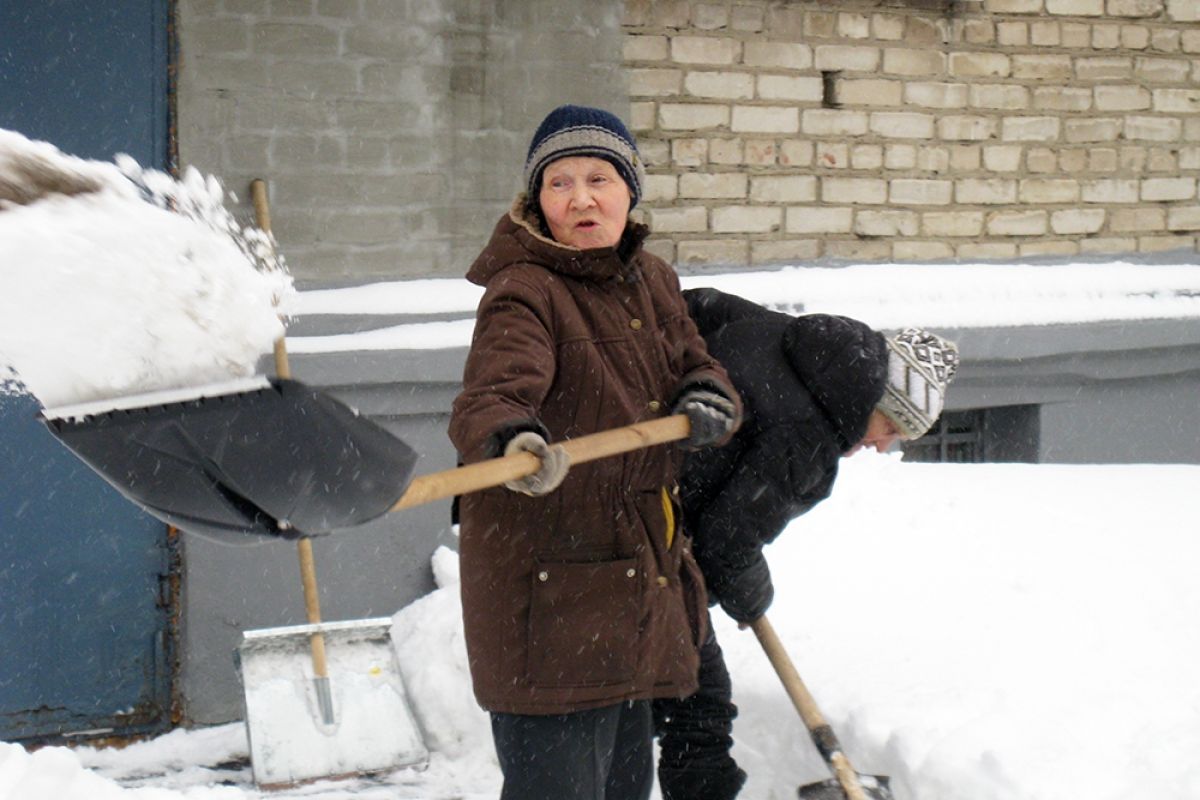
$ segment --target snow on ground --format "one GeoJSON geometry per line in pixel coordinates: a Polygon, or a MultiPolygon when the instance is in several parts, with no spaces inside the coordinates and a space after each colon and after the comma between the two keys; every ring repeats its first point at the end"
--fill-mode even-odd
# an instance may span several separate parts
{"type": "Polygon", "coordinates": [[[46,142],[34,142],[10,131],[0,130],[0,380],[15,376],[47,408],[128,394],[226,381],[253,374],[257,361],[285,331],[280,316],[292,291],[291,279],[259,231],[239,225],[223,205],[223,190],[216,180],[189,169],[181,182],[123,158],[113,164],[68,157],[46,142]]]}
{"type": "MultiPolygon", "coordinates": [[[[1193,528],[1200,511],[1200,466],[1144,465],[1099,466],[910,464],[893,455],[862,453],[846,460],[832,497],[792,525],[768,551],[778,595],[768,615],[859,771],[890,775],[899,800],[1196,800],[1200,793],[1200,695],[1200,628],[1194,621],[1200,602],[1200,543],[1193,528]]],[[[402,770],[376,779],[329,781],[267,795],[253,788],[242,725],[176,732],[120,750],[46,748],[30,753],[16,744],[0,744],[0,799],[11,800],[245,800],[256,798],[475,800],[496,797],[499,784],[486,718],[471,699],[460,620],[455,555],[446,549],[434,556],[440,589],[396,613],[392,635],[400,666],[432,757],[426,770],[402,770]]],[[[823,778],[823,767],[754,637],[717,612],[714,616],[735,684],[737,756],[750,775],[744,800],[791,800],[798,785],[823,778]]]]}

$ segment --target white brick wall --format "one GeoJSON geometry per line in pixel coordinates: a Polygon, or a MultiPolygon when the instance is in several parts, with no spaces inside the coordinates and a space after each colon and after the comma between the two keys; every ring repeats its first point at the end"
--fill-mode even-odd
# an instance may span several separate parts
{"type": "Polygon", "coordinates": [[[738,199],[745,198],[747,193],[748,176],[743,173],[686,173],[680,176],[678,193],[681,198],[723,199],[738,199]]]}
{"type": "Polygon", "coordinates": [[[811,202],[816,200],[818,180],[815,176],[765,176],[752,178],[750,185],[750,200],[760,203],[784,203],[811,202]]]}
{"type": "Polygon", "coordinates": [[[645,199],[656,236],[680,263],[754,264],[821,257],[867,259],[1011,258],[1197,247],[1200,226],[1200,0],[967,0],[946,13],[901,3],[746,0],[626,0],[625,48],[636,131],[645,150],[670,156],[649,161],[653,184],[645,199]]]}
{"type": "Polygon", "coordinates": [[[761,106],[733,105],[730,127],[734,132],[795,134],[799,129],[799,109],[788,106],[761,106]]]}
{"type": "Polygon", "coordinates": [[[790,233],[806,234],[825,233],[849,233],[853,224],[853,208],[825,206],[823,207],[791,207],[787,209],[786,230],[790,233]]]}
{"type": "Polygon", "coordinates": [[[1100,209],[1064,209],[1052,212],[1050,222],[1052,230],[1056,233],[1065,235],[1092,234],[1098,233],[1102,228],[1106,220],[1107,212],[1100,209]]]}

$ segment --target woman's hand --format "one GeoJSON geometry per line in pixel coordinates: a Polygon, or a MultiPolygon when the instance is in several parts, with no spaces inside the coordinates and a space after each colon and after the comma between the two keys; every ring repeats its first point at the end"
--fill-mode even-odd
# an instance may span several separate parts
{"type": "Polygon", "coordinates": [[[751,624],[766,612],[773,600],[773,585],[767,561],[760,552],[746,566],[727,576],[719,588],[714,586],[709,589],[728,616],[735,620],[743,628],[751,624]]]}
{"type": "Polygon", "coordinates": [[[569,470],[570,458],[561,445],[550,446],[542,436],[532,431],[524,431],[515,435],[505,446],[504,455],[507,456],[523,452],[531,452],[541,460],[541,465],[537,472],[518,479],[506,482],[505,487],[513,491],[532,496],[540,496],[551,492],[561,484],[569,470]]]}
{"type": "Polygon", "coordinates": [[[675,403],[673,413],[687,415],[690,425],[690,434],[683,444],[686,449],[695,450],[714,444],[722,439],[735,428],[738,421],[736,406],[729,398],[712,390],[704,388],[694,388],[686,391],[675,403]]]}

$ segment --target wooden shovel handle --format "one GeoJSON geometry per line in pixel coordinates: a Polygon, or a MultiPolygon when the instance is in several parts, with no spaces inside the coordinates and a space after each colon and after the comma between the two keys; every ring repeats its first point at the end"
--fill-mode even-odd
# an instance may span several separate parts
{"type": "Polygon", "coordinates": [[[271,224],[267,185],[264,180],[255,178],[251,181],[250,186],[251,199],[255,214],[256,223],[259,229],[266,233],[271,234],[271,224]]]}
{"type": "MultiPolygon", "coordinates": [[[[297,552],[304,596],[307,621],[311,624],[318,624],[322,621],[314,555],[311,540],[306,537],[297,540],[297,552]]],[[[268,234],[272,233],[266,183],[260,179],[253,179],[250,185],[250,193],[258,228],[268,234]]],[[[321,679],[328,676],[327,659],[323,634],[316,632],[310,638],[310,644],[314,676],[321,679]]],[[[281,378],[292,378],[285,340],[282,336],[274,344],[274,358],[277,375],[281,378]]]]}
{"type": "MultiPolygon", "coordinates": [[[[417,477],[390,510],[395,511],[445,498],[494,487],[534,473],[540,468],[540,460],[532,453],[520,453],[417,477]]],[[[686,415],[678,414],[559,442],[573,465],[584,463],[605,457],[687,438],[690,428],[686,415]]]]}
{"type": "Polygon", "coordinates": [[[831,770],[849,800],[868,800],[857,774],[842,750],[837,738],[819,710],[814,699],[807,689],[786,650],[766,617],[763,616],[751,623],[751,627],[794,704],[819,751],[831,770]]]}

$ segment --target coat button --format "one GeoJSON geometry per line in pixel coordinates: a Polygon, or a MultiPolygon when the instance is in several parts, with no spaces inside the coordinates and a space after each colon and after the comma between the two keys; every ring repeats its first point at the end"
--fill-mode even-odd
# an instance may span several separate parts
{"type": "Polygon", "coordinates": [[[661,407],[661,403],[657,400],[653,400],[648,403],[648,408],[651,412],[655,412],[659,411],[661,407]]]}
{"type": "Polygon", "coordinates": [[[629,568],[626,573],[627,577],[632,578],[636,576],[636,570],[633,568],[629,568]]]}
{"type": "Polygon", "coordinates": [[[631,328],[636,331],[641,329],[643,325],[642,320],[635,318],[629,322],[631,328]]]}
{"type": "Polygon", "coordinates": [[[657,578],[657,582],[660,587],[666,587],[669,583],[667,576],[660,576],[657,578]]]}
{"type": "Polygon", "coordinates": [[[549,576],[547,571],[540,571],[538,574],[538,580],[544,582],[548,580],[549,576]]]}

